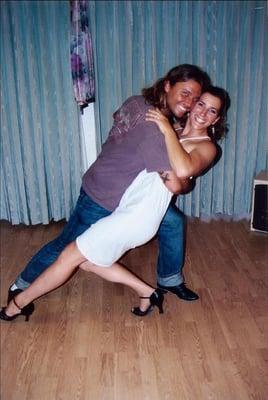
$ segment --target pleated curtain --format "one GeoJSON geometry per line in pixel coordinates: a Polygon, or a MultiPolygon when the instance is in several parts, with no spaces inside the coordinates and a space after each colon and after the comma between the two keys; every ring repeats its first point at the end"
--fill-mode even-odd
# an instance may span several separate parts
{"type": "Polygon", "coordinates": [[[57,220],[68,218],[78,197],[81,179],[80,123],[78,107],[75,102],[70,66],[70,10],[68,1],[1,1],[1,219],[8,220],[14,224],[22,223],[27,224],[48,223],[51,219],[57,220]]]}
{"type": "Polygon", "coordinates": [[[267,3],[263,1],[90,1],[89,11],[96,64],[97,95],[96,100],[96,119],[99,136],[99,146],[105,141],[112,123],[112,114],[128,96],[141,93],[142,88],[150,85],[174,66],[184,63],[196,64],[207,71],[215,85],[223,87],[229,92],[232,104],[228,115],[229,129],[228,136],[221,144],[222,156],[219,162],[208,173],[197,180],[194,191],[186,196],[180,196],[178,204],[187,215],[196,216],[215,216],[219,214],[234,216],[238,218],[248,217],[250,212],[253,178],[260,171],[267,168],[267,95],[268,91],[267,80],[268,63],[267,58],[267,3]]]}
{"type": "MultiPolygon", "coordinates": [[[[198,65],[209,73],[215,85],[225,87],[230,95],[232,103],[228,114],[229,130],[227,138],[221,143],[222,157],[213,169],[197,180],[193,193],[179,197],[178,206],[189,216],[206,216],[227,215],[241,218],[250,214],[253,178],[260,171],[267,168],[267,92],[268,55],[267,50],[267,3],[263,1],[89,1],[88,11],[94,54],[96,92],[95,115],[99,151],[111,127],[113,113],[128,96],[141,93],[141,89],[153,83],[175,65],[189,63],[198,65]]],[[[81,182],[80,116],[74,97],[70,67],[70,1],[1,1],[1,218],[16,223],[46,223],[52,219],[68,218],[76,200],[81,182]]]]}

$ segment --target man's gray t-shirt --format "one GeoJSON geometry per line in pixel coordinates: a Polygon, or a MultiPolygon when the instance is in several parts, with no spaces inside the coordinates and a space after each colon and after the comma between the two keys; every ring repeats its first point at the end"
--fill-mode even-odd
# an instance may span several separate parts
{"type": "Polygon", "coordinates": [[[84,190],[92,200],[106,209],[112,211],[117,207],[123,194],[127,188],[139,173],[145,169],[149,172],[171,170],[166,148],[164,137],[155,123],[145,121],[145,112],[153,106],[146,104],[143,96],[133,96],[126,100],[119,110],[115,113],[113,126],[98,158],[84,175],[82,181],[82,186],[84,190]]]}

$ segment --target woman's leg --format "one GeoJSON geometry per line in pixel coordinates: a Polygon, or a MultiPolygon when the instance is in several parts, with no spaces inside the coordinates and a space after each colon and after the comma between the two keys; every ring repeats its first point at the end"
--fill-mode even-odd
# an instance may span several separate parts
{"type": "MultiPolygon", "coordinates": [[[[78,265],[85,261],[85,257],[81,254],[77,247],[75,242],[71,242],[62,252],[54,263],[49,267],[26,289],[21,293],[16,296],[16,303],[22,308],[29,303],[39,297],[47,293],[63,284],[72,274],[78,265]]],[[[18,309],[12,300],[7,307],[5,311],[7,315],[11,316],[18,313],[18,309]]]]}
{"type": "MultiPolygon", "coordinates": [[[[85,261],[79,265],[80,268],[86,271],[92,272],[106,280],[116,283],[120,283],[125,285],[133,289],[137,293],[139,297],[148,297],[156,290],[144,282],[139,278],[127,269],[117,262],[109,267],[103,267],[97,266],[88,261],[85,261]]],[[[147,309],[150,303],[148,299],[140,299],[140,309],[143,311],[147,309]]]]}
{"type": "Polygon", "coordinates": [[[23,290],[31,284],[40,274],[54,262],[61,253],[64,248],[97,221],[102,218],[112,213],[111,212],[98,205],[81,189],[81,192],[74,210],[68,222],[67,222],[59,236],[41,248],[32,258],[14,282],[18,289],[23,289],[23,290]]]}
{"type": "MultiPolygon", "coordinates": [[[[131,272],[118,263],[114,263],[111,267],[100,267],[93,264],[86,260],[79,251],[75,242],[72,242],[66,247],[54,263],[48,268],[26,289],[21,293],[16,296],[16,302],[21,309],[32,301],[56,288],[65,282],[71,275],[79,264],[81,269],[92,272],[109,281],[125,284],[134,290],[140,297],[149,297],[154,292],[154,288],[150,286],[137,277],[131,272]]],[[[18,313],[18,309],[13,301],[11,301],[5,311],[8,316],[11,316],[18,313]]],[[[140,309],[143,311],[147,309],[150,303],[149,299],[140,299],[140,309]]]]}

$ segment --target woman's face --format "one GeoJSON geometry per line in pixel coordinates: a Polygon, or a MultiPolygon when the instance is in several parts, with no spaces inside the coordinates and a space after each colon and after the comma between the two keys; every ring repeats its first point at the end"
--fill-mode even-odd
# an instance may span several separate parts
{"type": "Polygon", "coordinates": [[[214,124],[218,121],[219,117],[219,113],[221,106],[221,100],[217,97],[205,92],[201,96],[195,105],[190,113],[190,119],[192,126],[198,129],[205,129],[214,124]]]}

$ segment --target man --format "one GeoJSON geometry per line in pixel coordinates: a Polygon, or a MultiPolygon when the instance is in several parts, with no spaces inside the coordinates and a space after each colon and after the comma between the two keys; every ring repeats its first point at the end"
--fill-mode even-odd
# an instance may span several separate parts
{"type": "MultiPolygon", "coordinates": [[[[198,99],[201,93],[211,83],[208,75],[196,66],[184,64],[171,69],[166,76],[159,80],[151,87],[143,90],[142,96],[134,96],[128,99],[114,115],[114,124],[98,158],[84,175],[82,181],[82,188],[75,209],[68,222],[59,236],[39,250],[33,257],[11,287],[8,294],[8,302],[18,293],[27,287],[53,262],[67,245],[99,219],[109,215],[117,206],[124,192],[139,172],[145,168],[149,171],[169,171],[170,167],[163,138],[158,133],[157,125],[145,121],[145,112],[152,106],[157,107],[167,116],[171,119],[180,119],[189,111],[198,99]]],[[[182,274],[184,243],[184,225],[183,216],[173,204],[169,208],[161,224],[158,232],[159,250],[157,269],[157,276],[158,286],[165,291],[173,293],[183,300],[189,301],[198,300],[198,295],[186,287],[182,274]]],[[[168,174],[162,173],[162,179],[168,186],[168,174]]]]}

